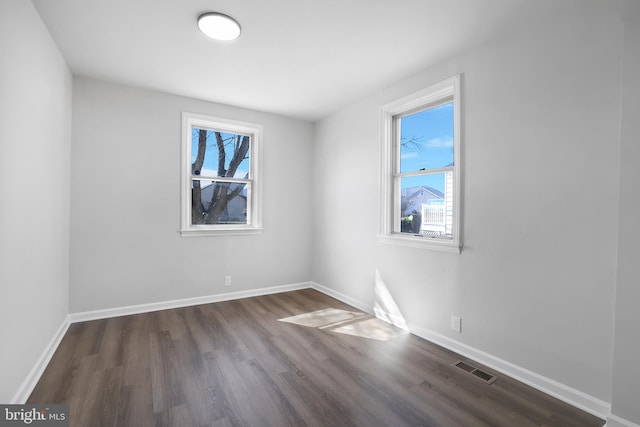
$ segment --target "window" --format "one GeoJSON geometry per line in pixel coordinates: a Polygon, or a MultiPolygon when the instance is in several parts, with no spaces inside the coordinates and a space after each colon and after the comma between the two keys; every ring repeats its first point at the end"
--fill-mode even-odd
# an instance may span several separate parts
{"type": "Polygon", "coordinates": [[[382,107],[382,120],[381,141],[383,166],[381,188],[381,241],[391,243],[459,253],[461,248],[460,187],[460,100],[459,75],[444,81],[382,107]]]}
{"type": "Polygon", "coordinates": [[[190,113],[183,113],[182,133],[182,195],[181,232],[182,236],[201,235],[250,234],[261,232],[261,211],[258,166],[260,154],[260,138],[262,129],[260,125],[204,116],[190,113]]]}

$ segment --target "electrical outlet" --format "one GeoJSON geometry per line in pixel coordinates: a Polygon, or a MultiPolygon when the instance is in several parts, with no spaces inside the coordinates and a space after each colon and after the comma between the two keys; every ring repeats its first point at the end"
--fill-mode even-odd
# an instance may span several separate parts
{"type": "Polygon", "coordinates": [[[231,279],[232,280],[231,276],[227,275],[226,277],[225,275],[224,286],[226,287],[230,287],[232,283],[231,279]]]}
{"type": "Polygon", "coordinates": [[[461,318],[457,316],[452,315],[451,318],[451,329],[459,333],[461,333],[461,318]]]}

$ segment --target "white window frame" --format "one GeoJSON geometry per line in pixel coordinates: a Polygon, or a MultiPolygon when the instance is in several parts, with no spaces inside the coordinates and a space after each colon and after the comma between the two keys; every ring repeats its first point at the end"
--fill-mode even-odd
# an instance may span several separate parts
{"type": "MultiPolygon", "coordinates": [[[[263,129],[262,125],[186,112],[182,112],[182,146],[181,165],[182,169],[181,190],[181,224],[180,233],[182,237],[201,236],[220,236],[254,234],[258,234],[263,231],[262,222],[262,195],[260,162],[262,155],[262,146],[261,141],[263,129]],[[247,224],[192,224],[191,212],[192,210],[191,193],[192,177],[192,130],[196,128],[250,136],[250,167],[248,180],[250,183],[247,200],[247,224]]],[[[227,177],[226,181],[245,181],[227,177]]]]}
{"type": "Polygon", "coordinates": [[[381,107],[381,171],[380,194],[380,219],[379,242],[454,253],[460,253],[462,248],[461,191],[461,116],[460,75],[456,75],[412,94],[389,103],[381,107]],[[418,236],[406,233],[400,233],[400,220],[399,216],[400,192],[398,181],[399,169],[399,132],[395,123],[397,117],[405,115],[437,105],[448,100],[453,100],[454,108],[454,143],[453,192],[453,234],[452,239],[424,236],[418,236]]]}

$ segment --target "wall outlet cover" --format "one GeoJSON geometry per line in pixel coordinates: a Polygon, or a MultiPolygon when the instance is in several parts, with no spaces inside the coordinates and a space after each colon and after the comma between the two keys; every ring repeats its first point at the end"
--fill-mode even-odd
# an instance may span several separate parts
{"type": "Polygon", "coordinates": [[[459,333],[461,333],[461,318],[458,316],[451,315],[451,329],[459,333]]]}

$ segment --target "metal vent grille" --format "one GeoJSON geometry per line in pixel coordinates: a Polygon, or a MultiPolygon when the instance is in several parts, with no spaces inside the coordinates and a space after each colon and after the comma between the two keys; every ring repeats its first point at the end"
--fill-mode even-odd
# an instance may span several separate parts
{"type": "Polygon", "coordinates": [[[476,369],[476,368],[461,361],[460,361],[456,363],[456,366],[470,373],[476,369]]]}
{"type": "Polygon", "coordinates": [[[479,369],[465,362],[461,361],[457,361],[453,365],[461,369],[488,384],[494,383],[498,379],[497,377],[479,369]]]}

